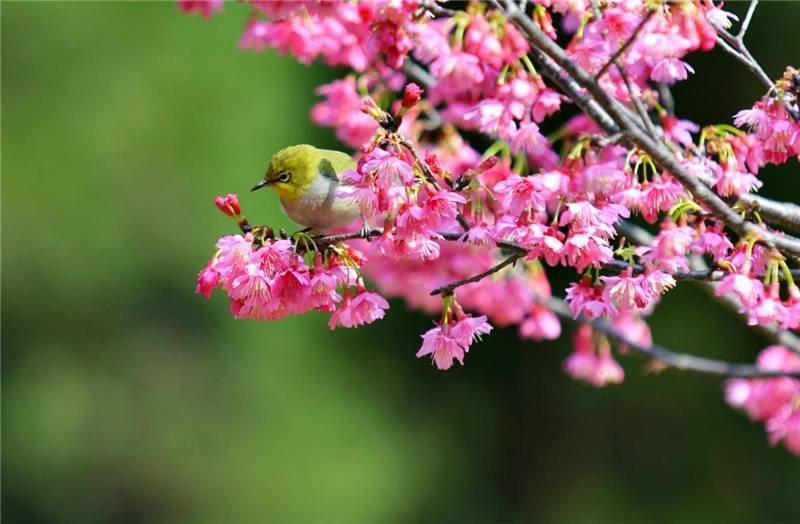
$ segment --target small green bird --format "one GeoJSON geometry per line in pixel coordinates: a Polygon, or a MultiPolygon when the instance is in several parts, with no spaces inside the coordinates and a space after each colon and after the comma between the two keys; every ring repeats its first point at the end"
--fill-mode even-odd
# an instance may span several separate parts
{"type": "Polygon", "coordinates": [[[361,216],[360,207],[353,199],[337,195],[337,188],[340,184],[337,174],[356,167],[354,160],[347,154],[339,151],[321,149],[305,144],[301,144],[284,148],[276,153],[271,160],[263,180],[253,187],[253,191],[269,186],[277,192],[284,210],[293,221],[305,227],[319,231],[345,226],[353,223],[361,216]]]}

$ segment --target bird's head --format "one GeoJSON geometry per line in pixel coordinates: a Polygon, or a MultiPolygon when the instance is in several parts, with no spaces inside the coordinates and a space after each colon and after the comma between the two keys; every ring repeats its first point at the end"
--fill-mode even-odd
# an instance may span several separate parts
{"type": "Polygon", "coordinates": [[[303,144],[284,148],[277,152],[271,160],[264,177],[252,190],[253,191],[266,187],[270,187],[274,189],[282,200],[293,201],[304,195],[311,185],[318,170],[312,168],[319,157],[319,150],[310,145],[303,144]]]}

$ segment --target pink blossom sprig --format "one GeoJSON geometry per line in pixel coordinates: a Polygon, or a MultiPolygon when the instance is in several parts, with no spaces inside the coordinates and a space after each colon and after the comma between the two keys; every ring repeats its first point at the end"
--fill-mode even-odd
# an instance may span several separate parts
{"type": "MultiPolygon", "coordinates": [[[[764,423],[772,445],[782,442],[787,449],[800,456],[800,379],[784,378],[742,379],[734,379],[727,382],[725,388],[725,398],[732,407],[743,410],[752,420],[764,423]]],[[[781,346],[770,346],[760,353],[756,362],[758,367],[765,370],[782,371],[800,371],[800,356],[781,346]]]]}

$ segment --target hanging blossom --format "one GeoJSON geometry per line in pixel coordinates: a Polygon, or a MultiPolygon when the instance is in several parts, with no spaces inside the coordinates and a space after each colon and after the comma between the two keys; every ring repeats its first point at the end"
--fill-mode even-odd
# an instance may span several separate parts
{"type": "MultiPolygon", "coordinates": [[[[770,443],[774,445],[781,443],[789,450],[796,454],[800,454],[800,380],[783,377],[777,378],[753,379],[734,379],[727,382],[725,388],[725,398],[732,407],[742,410],[754,421],[763,422],[768,433],[770,443]]],[[[759,354],[756,363],[759,368],[769,371],[800,371],[800,355],[794,353],[782,346],[770,346],[759,354]]]]}
{"type": "MultiPolygon", "coordinates": [[[[361,326],[383,318],[394,297],[439,319],[423,336],[417,356],[428,358],[442,371],[462,363],[479,338],[497,327],[514,327],[522,339],[537,341],[561,337],[563,311],[547,306],[561,294],[579,327],[563,370],[571,376],[598,387],[623,382],[625,374],[616,357],[634,344],[647,349],[653,341],[646,321],[663,297],[701,260],[713,269],[715,294],[734,303],[748,323],[776,330],[800,329],[800,292],[788,259],[753,232],[738,237],[649,153],[605,134],[595,121],[583,114],[567,118],[558,114],[571,101],[549,84],[531,60],[531,43],[503,12],[484,2],[434,4],[417,0],[331,0],[273,1],[251,0],[224,8],[251,10],[238,44],[248,51],[276,50],[306,64],[316,61],[349,70],[342,77],[315,89],[321,100],[310,110],[313,123],[331,128],[341,142],[355,152],[355,168],[340,172],[336,197],[352,200],[360,209],[366,233],[349,230],[348,240],[335,242],[323,235],[276,235],[267,226],[249,226],[235,195],[218,196],[214,205],[237,223],[243,233],[219,238],[215,253],[197,277],[197,293],[208,298],[216,288],[227,296],[233,317],[268,321],[316,310],[328,314],[330,328],[361,326]],[[631,218],[647,224],[654,236],[651,242],[634,246],[620,223],[631,218]],[[566,287],[553,293],[548,275],[555,267],[574,276],[566,287]],[[616,345],[607,328],[625,335],[616,345]],[[468,141],[480,133],[488,142],[468,141]]],[[[600,17],[589,2],[553,0],[529,6],[532,23],[556,42],[565,42],[565,56],[597,77],[599,88],[629,107],[640,101],[679,166],[731,203],[763,188],[759,169],[800,157],[799,72],[791,67],[753,107],[738,112],[731,122],[702,127],[675,114],[655,83],[676,84],[694,73],[692,53],[713,50],[720,32],[738,19],[710,0],[684,0],[655,6],[642,0],[599,3],[600,17]]],[[[798,454],[796,381],[787,378],[730,381],[728,401],[766,425],[771,440],[798,454]]],[[[794,360],[784,349],[769,348],[758,359],[759,369],[794,370],[794,360]]],[[[178,1],[181,10],[208,18],[223,8],[222,1],[178,1]]],[[[750,218],[751,209],[740,204],[734,211],[750,218]]]]}

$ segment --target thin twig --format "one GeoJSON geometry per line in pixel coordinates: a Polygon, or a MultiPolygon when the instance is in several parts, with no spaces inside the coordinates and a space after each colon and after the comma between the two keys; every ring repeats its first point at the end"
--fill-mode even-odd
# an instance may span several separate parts
{"type": "Polygon", "coordinates": [[[646,128],[648,133],[654,140],[658,140],[659,136],[650,118],[646,109],[637,93],[634,91],[634,87],[622,65],[618,59],[615,59],[615,65],[619,74],[625,83],[630,98],[633,103],[642,122],[646,128]]]}
{"type": "MultiPolygon", "coordinates": [[[[763,84],[769,89],[773,84],[760,65],[735,48],[740,44],[732,44],[721,36],[717,36],[716,43],[729,54],[744,64],[759,80],[763,84]]],[[[735,40],[735,37],[731,37],[735,40]]]]}
{"type": "Polygon", "coordinates": [[[753,15],[758,4],[758,0],[751,0],[749,5],[748,10],[742,23],[737,37],[739,40],[743,41],[746,32],[748,28],[751,21],[753,15]]]}
{"type": "Polygon", "coordinates": [[[413,143],[406,137],[400,134],[396,134],[400,144],[408,150],[412,155],[415,161],[419,166],[425,178],[435,186],[438,187],[439,185],[432,171],[425,160],[420,155],[413,143]]]}
{"type": "Polygon", "coordinates": [[[656,9],[649,9],[647,13],[639,23],[631,35],[623,44],[595,75],[598,79],[609,69],[612,64],[615,64],[616,60],[633,44],[644,27],[651,17],[656,13],[656,9]]]}
{"type": "Polygon", "coordinates": [[[514,263],[525,255],[524,253],[516,252],[494,266],[483,272],[461,280],[455,281],[431,291],[430,295],[437,295],[442,294],[446,295],[450,294],[456,289],[461,286],[480,281],[485,278],[499,271],[505,267],[514,263]]]}
{"type": "Polygon", "coordinates": [[[446,8],[440,5],[434,0],[428,0],[423,2],[421,6],[431,12],[434,16],[450,17],[454,15],[457,11],[446,8]]]}

